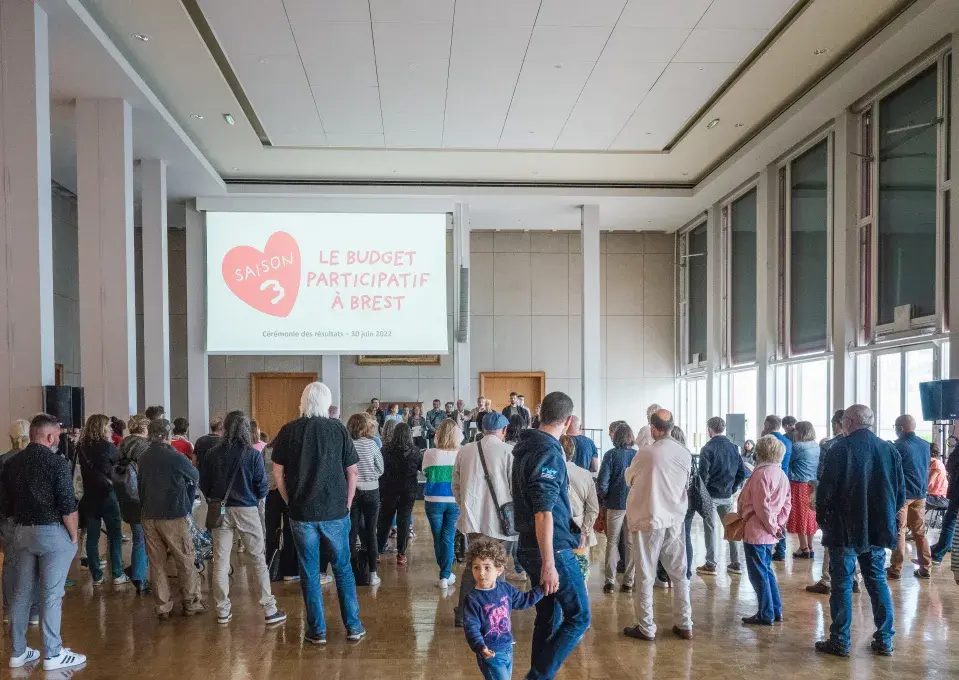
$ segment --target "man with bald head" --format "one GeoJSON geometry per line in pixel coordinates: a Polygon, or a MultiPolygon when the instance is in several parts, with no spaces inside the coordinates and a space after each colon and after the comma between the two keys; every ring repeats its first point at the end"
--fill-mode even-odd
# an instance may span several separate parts
{"type": "Polygon", "coordinates": [[[822,545],[829,550],[831,587],[830,602],[831,626],[828,640],[817,642],[815,647],[818,652],[843,657],[849,656],[852,615],[852,587],[854,567],[858,560],[871,602],[876,630],[871,646],[873,653],[887,656],[893,653],[893,611],[885,570],[885,549],[895,549],[898,537],[897,514],[906,499],[901,456],[894,446],[876,436],[871,430],[874,425],[874,414],[869,407],[857,404],[846,409],[842,423],[846,437],[833,443],[825,462],[816,495],[816,516],[823,533],[822,545]]]}
{"type": "Polygon", "coordinates": [[[673,634],[685,640],[693,639],[687,570],[684,523],[688,504],[688,485],[692,464],[690,451],[670,437],[674,425],[672,413],[661,408],[650,416],[650,433],[654,440],[653,444],[641,447],[625,472],[625,479],[630,488],[627,500],[626,518],[632,535],[637,577],[634,604],[637,624],[624,630],[625,636],[653,642],[657,630],[653,615],[653,585],[656,579],[657,563],[661,562],[673,584],[673,634]]]}
{"type": "Polygon", "coordinates": [[[905,504],[899,508],[898,519],[899,532],[897,546],[891,556],[891,564],[887,571],[887,577],[896,580],[901,578],[905,554],[905,539],[907,528],[912,532],[915,542],[918,566],[914,573],[917,578],[924,579],[930,578],[931,552],[927,536],[927,527],[925,521],[925,501],[928,489],[928,476],[931,457],[930,444],[916,435],[916,422],[913,416],[907,414],[896,418],[895,429],[898,437],[894,444],[902,459],[902,469],[905,482],[905,504]]]}

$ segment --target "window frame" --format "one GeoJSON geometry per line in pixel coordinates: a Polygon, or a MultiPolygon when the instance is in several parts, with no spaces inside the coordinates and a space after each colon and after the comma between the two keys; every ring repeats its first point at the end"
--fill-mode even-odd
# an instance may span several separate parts
{"type": "Polygon", "coordinates": [[[732,243],[731,217],[733,203],[752,191],[757,191],[756,235],[757,239],[756,264],[757,278],[761,259],[758,247],[759,243],[758,237],[761,226],[759,217],[758,188],[758,180],[754,179],[748,182],[724,199],[720,205],[720,288],[722,297],[721,302],[721,340],[719,370],[743,369],[758,365],[759,314],[757,309],[756,339],[757,347],[757,357],[751,361],[743,363],[734,363],[732,356],[732,330],[731,315],[732,269],[731,265],[732,243]]]}
{"type": "Polygon", "coordinates": [[[707,357],[700,357],[698,364],[688,361],[690,344],[689,333],[689,270],[688,266],[689,256],[689,240],[693,231],[705,226],[707,230],[707,250],[701,255],[695,253],[695,257],[703,257],[706,263],[708,281],[708,226],[706,216],[702,215],[678,232],[678,243],[679,265],[677,269],[677,306],[679,353],[679,375],[694,378],[701,374],[705,374],[707,366],[707,357]]]}
{"type": "MultiPolygon", "coordinates": [[[[833,387],[836,379],[835,370],[835,356],[831,353],[820,353],[812,355],[805,355],[800,359],[777,362],[772,366],[774,390],[772,403],[774,408],[774,412],[783,415],[806,416],[799,412],[799,405],[802,401],[801,394],[801,381],[796,381],[796,373],[803,365],[819,362],[826,362],[827,393],[824,401],[825,414],[819,414],[824,418],[824,422],[828,424],[832,418],[833,387]]],[[[820,438],[830,436],[831,433],[824,434],[817,432],[820,438]]]]}
{"type": "Polygon", "coordinates": [[[851,109],[858,116],[860,169],[857,175],[857,226],[859,233],[860,304],[857,343],[859,347],[871,346],[884,340],[903,339],[931,332],[940,333],[946,329],[948,283],[945,279],[946,250],[945,235],[945,205],[953,181],[946,179],[948,121],[946,117],[949,103],[946,99],[948,76],[946,65],[952,51],[948,40],[920,58],[851,109]],[[935,314],[911,318],[908,331],[897,330],[893,323],[881,324],[877,323],[879,284],[876,268],[879,255],[878,223],[879,201],[879,112],[881,102],[934,65],[937,70],[936,221],[935,286],[935,314]]]}
{"type": "Polygon", "coordinates": [[[831,356],[834,350],[833,341],[833,305],[834,211],[835,195],[834,172],[835,168],[834,131],[831,126],[791,150],[777,165],[777,219],[779,223],[777,231],[777,306],[778,310],[776,360],[782,360],[831,356]],[[791,194],[790,190],[793,164],[798,158],[823,142],[827,141],[827,222],[826,227],[827,249],[827,293],[826,320],[826,349],[809,352],[793,352],[791,344],[791,330],[792,308],[789,292],[791,284],[791,194]]]}

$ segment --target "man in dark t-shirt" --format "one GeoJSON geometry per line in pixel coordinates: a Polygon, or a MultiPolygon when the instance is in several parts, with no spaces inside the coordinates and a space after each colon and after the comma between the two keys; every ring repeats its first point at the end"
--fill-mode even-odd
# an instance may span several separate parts
{"type": "Polygon", "coordinates": [[[196,467],[199,468],[201,458],[205,453],[213,448],[220,443],[223,430],[223,419],[217,416],[211,419],[210,426],[210,433],[202,436],[198,438],[194,445],[194,459],[196,467]]]}
{"type": "Polygon", "coordinates": [[[282,427],[272,444],[273,473],[277,489],[288,506],[299,561],[302,591],[307,611],[306,641],[318,645],[327,643],[319,568],[321,538],[328,540],[343,620],[349,641],[358,641],[367,634],[360,620],[355,580],[351,566],[349,539],[350,528],[349,511],[356,490],[358,457],[352,440],[343,423],[327,417],[332,398],[329,388],[321,383],[312,383],[305,388],[301,401],[301,417],[282,427]]]}

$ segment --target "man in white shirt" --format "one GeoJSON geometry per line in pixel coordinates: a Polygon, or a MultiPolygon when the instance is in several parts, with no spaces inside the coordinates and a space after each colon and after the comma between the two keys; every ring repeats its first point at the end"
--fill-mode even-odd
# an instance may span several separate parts
{"type": "MultiPolygon", "coordinates": [[[[469,443],[458,452],[454,466],[452,485],[454,498],[460,509],[456,529],[467,537],[467,543],[483,538],[504,542],[507,552],[511,552],[510,544],[517,540],[517,536],[508,536],[503,533],[497,508],[512,501],[511,485],[513,458],[512,452],[513,446],[505,443],[505,431],[509,423],[506,417],[496,412],[489,412],[483,417],[483,439],[469,443]],[[495,493],[495,501],[491,492],[490,485],[495,493]]],[[[458,607],[454,612],[455,625],[462,627],[462,610],[466,597],[475,587],[471,562],[467,560],[462,573],[458,607]]]]}
{"type": "Polygon", "coordinates": [[[668,410],[658,410],[650,415],[650,431],[655,443],[640,448],[624,475],[630,488],[627,500],[627,520],[633,540],[637,577],[634,604],[638,624],[623,631],[626,636],[648,641],[654,640],[657,628],[653,618],[653,585],[656,578],[657,563],[661,561],[673,583],[673,633],[684,640],[692,640],[692,623],[688,581],[686,577],[686,558],[684,524],[688,503],[687,489],[691,470],[692,458],[688,450],[670,437],[673,427],[673,416],[668,410]]]}
{"type": "Polygon", "coordinates": [[[654,443],[654,439],[651,433],[650,425],[648,423],[653,414],[661,409],[660,405],[653,403],[646,410],[647,424],[642,427],[639,432],[636,439],[636,446],[637,450],[654,443]]]}

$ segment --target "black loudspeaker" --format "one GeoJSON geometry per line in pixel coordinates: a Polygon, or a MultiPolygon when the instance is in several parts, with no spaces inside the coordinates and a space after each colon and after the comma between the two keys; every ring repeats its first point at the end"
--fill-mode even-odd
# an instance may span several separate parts
{"type": "Polygon", "coordinates": [[[83,424],[78,425],[74,425],[73,397],[73,388],[69,386],[46,386],[44,389],[44,399],[43,408],[44,412],[58,418],[63,428],[68,428],[79,427],[83,424]]]}
{"type": "Polygon", "coordinates": [[[82,428],[85,422],[85,412],[84,387],[72,387],[72,418],[75,428],[82,428]]]}
{"type": "Polygon", "coordinates": [[[949,421],[959,419],[959,379],[944,380],[919,383],[923,420],[928,421],[949,421]]]}

